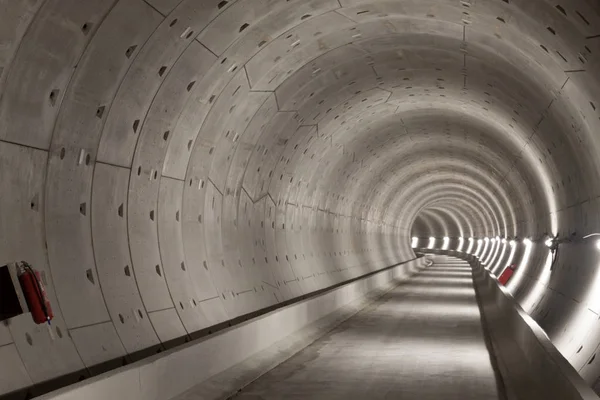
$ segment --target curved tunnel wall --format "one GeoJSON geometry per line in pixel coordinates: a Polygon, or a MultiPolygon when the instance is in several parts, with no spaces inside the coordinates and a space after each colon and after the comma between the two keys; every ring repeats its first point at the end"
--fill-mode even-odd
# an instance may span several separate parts
{"type": "Polygon", "coordinates": [[[26,259],[42,271],[56,315],[51,332],[22,315],[0,326],[1,392],[8,392],[81,370],[94,374],[103,362],[152,352],[213,325],[414,257],[410,236],[449,238],[454,249],[459,238],[495,238],[484,256],[504,262],[511,247],[490,256],[497,241],[516,239],[515,261],[524,261],[524,237],[533,240],[528,257],[509,288],[591,384],[600,374],[600,364],[592,361],[600,340],[598,254],[594,241],[581,238],[600,229],[598,214],[600,127],[600,9],[594,1],[577,0],[557,2],[514,0],[482,1],[240,0],[236,1],[160,0],[35,0],[15,2],[0,0],[0,185],[0,254],[3,262],[26,259]],[[550,272],[543,242],[548,234],[567,237],[550,272]]]}

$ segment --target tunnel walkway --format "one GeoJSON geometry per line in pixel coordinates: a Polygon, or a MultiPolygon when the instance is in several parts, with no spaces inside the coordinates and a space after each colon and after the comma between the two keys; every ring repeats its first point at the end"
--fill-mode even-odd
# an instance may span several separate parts
{"type": "Polygon", "coordinates": [[[240,400],[281,399],[446,399],[498,399],[496,379],[485,341],[470,267],[465,261],[443,256],[434,256],[432,264],[370,305],[300,352],[243,389],[234,399],[240,400]]]}

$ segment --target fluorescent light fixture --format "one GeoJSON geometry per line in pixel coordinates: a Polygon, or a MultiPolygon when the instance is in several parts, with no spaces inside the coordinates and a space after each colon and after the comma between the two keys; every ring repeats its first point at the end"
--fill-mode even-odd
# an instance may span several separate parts
{"type": "Polygon", "coordinates": [[[457,251],[462,252],[462,250],[464,243],[464,239],[463,237],[459,237],[459,244],[457,248],[457,251]]]}
{"type": "Polygon", "coordinates": [[[477,247],[474,254],[476,256],[478,256],[482,248],[483,239],[478,239],[477,242],[477,247]]]}
{"type": "Polygon", "coordinates": [[[485,264],[487,270],[491,266],[491,262],[494,257],[496,256],[498,248],[499,248],[499,241],[497,245],[495,238],[493,238],[489,241],[492,243],[488,253],[487,252],[487,257],[484,257],[483,264],[485,264]]]}
{"type": "Polygon", "coordinates": [[[443,243],[442,248],[443,250],[447,250],[449,245],[449,239],[450,241],[449,237],[444,237],[443,239],[443,243]]]}
{"type": "Polygon", "coordinates": [[[469,241],[469,245],[466,252],[469,254],[471,253],[474,243],[474,240],[471,236],[468,240],[469,241]]]}
{"type": "Polygon", "coordinates": [[[486,262],[483,260],[486,260],[487,252],[489,248],[490,241],[488,237],[486,237],[482,240],[484,240],[484,246],[482,251],[480,255],[480,258],[483,264],[484,263],[486,262]]]}
{"type": "Polygon", "coordinates": [[[433,249],[433,248],[435,244],[435,237],[431,237],[430,236],[429,241],[428,249],[433,249]]]}
{"type": "Polygon", "coordinates": [[[418,241],[419,241],[418,237],[412,237],[411,246],[413,248],[417,248],[418,246],[418,241]]]}
{"type": "Polygon", "coordinates": [[[500,266],[501,267],[499,272],[496,276],[500,276],[508,266],[512,265],[514,258],[517,246],[516,247],[516,242],[512,239],[509,243],[510,248],[511,248],[509,257],[507,261],[507,262],[500,266]]]}
{"type": "Polygon", "coordinates": [[[498,254],[496,259],[495,260],[495,264],[492,260],[493,265],[490,269],[493,275],[501,265],[502,261],[504,258],[506,253],[507,247],[507,243],[506,239],[502,239],[501,242],[498,242],[498,250],[497,248],[498,254]],[[500,244],[502,244],[502,249],[500,252],[500,244]]]}
{"type": "Polygon", "coordinates": [[[491,257],[489,261],[490,269],[497,264],[498,259],[502,257],[504,253],[506,246],[505,244],[503,247],[501,252],[500,249],[501,245],[501,241],[500,237],[497,236],[495,237],[496,241],[496,248],[491,257]]]}
{"type": "Polygon", "coordinates": [[[523,239],[523,243],[525,246],[525,250],[519,265],[516,270],[513,277],[512,277],[507,286],[512,295],[514,289],[518,286],[522,279],[525,274],[525,270],[528,266],[529,260],[531,255],[532,247],[532,243],[533,244],[531,240],[527,238],[523,239]]]}
{"type": "Polygon", "coordinates": [[[600,250],[600,240],[596,242],[596,248],[600,250]]]}

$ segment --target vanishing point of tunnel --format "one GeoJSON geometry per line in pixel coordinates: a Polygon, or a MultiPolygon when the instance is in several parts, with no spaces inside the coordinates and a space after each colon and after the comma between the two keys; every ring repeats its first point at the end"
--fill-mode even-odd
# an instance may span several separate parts
{"type": "MultiPolygon", "coordinates": [[[[508,264],[516,267],[505,288],[589,386],[594,387],[600,375],[600,197],[600,2],[593,0],[0,0],[0,265],[25,260],[38,271],[54,315],[51,324],[36,324],[27,312],[0,322],[0,394],[16,393],[26,399],[174,349],[263,313],[395,265],[400,278],[430,286],[427,274],[456,262],[437,256],[416,265],[417,249],[447,249],[477,256],[491,275],[500,276],[508,264]]],[[[418,318],[456,317],[439,332],[469,331],[468,339],[455,343],[453,359],[465,358],[464,372],[478,364],[472,378],[494,391],[494,367],[489,360],[472,283],[455,287],[466,303],[423,300],[421,309],[398,301],[398,296],[414,301],[425,293],[408,284],[393,289],[364,316],[364,310],[329,334],[364,350],[353,353],[359,359],[386,329],[425,335],[433,328],[418,318]]],[[[322,362],[322,376],[351,359],[334,357],[322,362]]],[[[401,348],[423,362],[418,344],[401,348]]],[[[439,291],[449,290],[444,277],[437,275],[439,291]]],[[[345,349],[319,341],[319,349],[345,349]]],[[[249,390],[267,387],[257,381],[249,390]]]]}

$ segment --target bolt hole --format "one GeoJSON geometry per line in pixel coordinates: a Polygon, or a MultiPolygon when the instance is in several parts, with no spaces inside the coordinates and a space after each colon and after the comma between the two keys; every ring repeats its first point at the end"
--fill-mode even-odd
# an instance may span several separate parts
{"type": "Polygon", "coordinates": [[[250,26],[249,25],[248,23],[244,23],[239,29],[239,31],[240,33],[246,29],[246,28],[250,26]]]}
{"type": "Polygon", "coordinates": [[[81,28],[82,32],[86,35],[89,33],[93,24],[89,23],[84,23],[81,28]]]}
{"type": "Polygon", "coordinates": [[[162,275],[161,270],[159,265],[156,265],[155,268],[157,274],[162,277],[162,275]]]}
{"type": "Polygon", "coordinates": [[[60,91],[57,89],[55,89],[51,91],[49,95],[49,99],[52,106],[54,106],[58,97],[60,91]]]}
{"type": "Polygon", "coordinates": [[[224,7],[224,6],[228,4],[228,1],[222,1],[220,2],[219,2],[217,6],[219,10],[220,9],[224,7]]]}
{"type": "Polygon", "coordinates": [[[137,45],[132,45],[126,50],[126,54],[125,52],[127,58],[130,58],[133,53],[137,47],[137,45]]]}
{"type": "Polygon", "coordinates": [[[89,281],[93,284],[95,284],[95,280],[91,269],[87,269],[86,272],[86,276],[89,281]]]}

